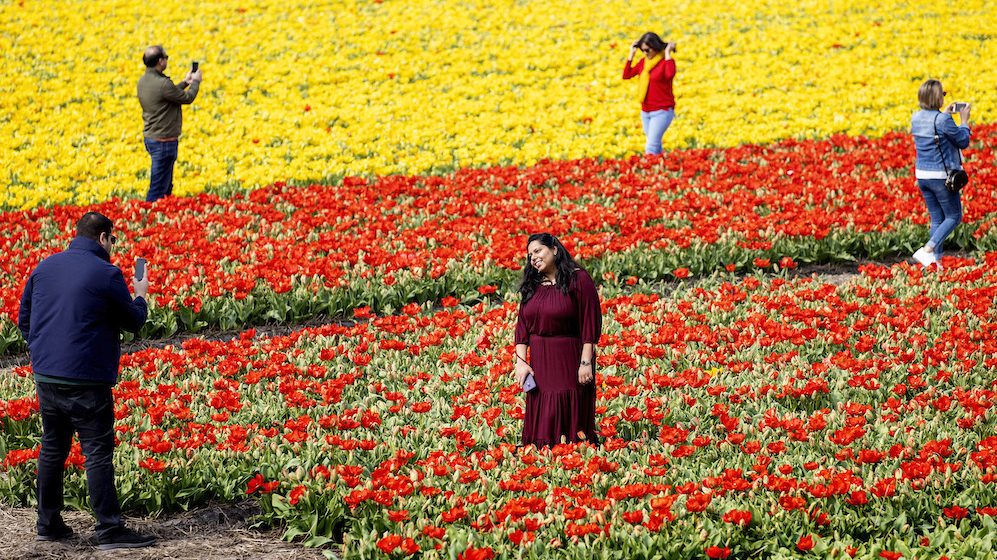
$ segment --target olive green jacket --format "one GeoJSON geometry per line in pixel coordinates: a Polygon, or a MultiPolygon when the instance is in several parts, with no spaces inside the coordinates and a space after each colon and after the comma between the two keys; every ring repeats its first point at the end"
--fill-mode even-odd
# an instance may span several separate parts
{"type": "Polygon", "coordinates": [[[161,72],[154,68],[147,68],[145,73],[138,81],[138,95],[142,110],[144,125],[143,136],[150,139],[179,137],[181,133],[182,117],[181,105],[192,103],[198,94],[199,82],[192,83],[189,87],[183,82],[175,84],[161,72]]]}

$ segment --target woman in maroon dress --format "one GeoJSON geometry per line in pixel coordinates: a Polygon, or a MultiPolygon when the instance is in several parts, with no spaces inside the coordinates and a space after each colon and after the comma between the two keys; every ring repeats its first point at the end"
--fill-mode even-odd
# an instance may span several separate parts
{"type": "Polygon", "coordinates": [[[560,242],[548,233],[532,234],[528,239],[527,250],[528,255],[520,290],[522,298],[515,335],[516,353],[515,377],[520,386],[531,373],[537,388],[527,393],[522,444],[541,447],[583,441],[598,444],[595,420],[595,350],[601,331],[601,308],[598,294],[592,278],[578,265],[560,242]]]}

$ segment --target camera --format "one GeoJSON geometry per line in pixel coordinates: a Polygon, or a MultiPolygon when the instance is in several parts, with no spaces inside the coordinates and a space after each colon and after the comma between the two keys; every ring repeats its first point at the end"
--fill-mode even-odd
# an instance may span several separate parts
{"type": "Polygon", "coordinates": [[[955,112],[961,112],[967,107],[968,103],[964,102],[955,102],[952,106],[952,111],[955,112]]]}

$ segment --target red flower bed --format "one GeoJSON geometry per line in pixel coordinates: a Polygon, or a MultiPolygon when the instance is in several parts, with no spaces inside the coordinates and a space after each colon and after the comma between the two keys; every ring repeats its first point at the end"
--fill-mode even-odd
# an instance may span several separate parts
{"type": "MultiPolygon", "coordinates": [[[[336,315],[362,305],[391,309],[406,303],[469,293],[482,284],[506,284],[521,265],[525,235],[543,229],[561,236],[599,279],[614,280],[683,277],[719,269],[767,268],[792,264],[911,253],[924,239],[927,216],[912,176],[913,147],[907,134],[893,134],[874,140],[838,136],[822,141],[786,141],[776,145],[672,152],[663,158],[545,162],[530,168],[467,169],[447,177],[384,177],[372,182],[350,177],[337,186],[290,187],[281,183],[226,199],[211,194],[163,201],[153,206],[141,201],[114,201],[91,207],[115,219],[122,248],[113,259],[127,271],[135,255],[148,258],[157,306],[145,335],[168,335],[178,330],[195,331],[207,325],[230,328],[271,321],[290,321],[322,314],[336,315]]],[[[65,247],[83,207],[58,207],[0,214],[0,224],[8,234],[0,243],[5,258],[0,293],[0,349],[20,341],[12,323],[25,277],[41,258],[65,247]]],[[[966,248],[997,249],[997,181],[992,165],[997,125],[976,126],[976,139],[966,154],[973,181],[966,194],[965,224],[958,229],[953,242],[966,248]]]]}
{"type": "MultiPolygon", "coordinates": [[[[181,346],[147,350],[124,357],[122,382],[116,387],[121,493],[125,506],[154,510],[255,495],[271,520],[287,523],[288,535],[320,546],[344,532],[346,555],[461,555],[465,557],[591,557],[594,551],[615,551],[626,557],[739,558],[806,553],[823,557],[835,549],[865,558],[915,549],[918,557],[975,557],[990,553],[997,465],[994,374],[997,368],[997,252],[980,259],[949,259],[943,272],[907,265],[864,267],[861,276],[837,287],[811,278],[718,278],[678,286],[666,296],[603,285],[604,336],[598,354],[598,418],[603,445],[560,445],[548,450],[517,448],[524,400],[509,371],[516,304],[462,306],[448,300],[442,310],[411,304],[394,316],[359,312],[368,321],[303,329],[281,337],[256,337],[253,331],[229,342],[191,339],[181,346]]],[[[28,370],[0,380],[1,497],[5,503],[28,504],[39,432],[28,370]]],[[[78,450],[72,454],[68,488],[79,495],[84,487],[78,450]]]]}

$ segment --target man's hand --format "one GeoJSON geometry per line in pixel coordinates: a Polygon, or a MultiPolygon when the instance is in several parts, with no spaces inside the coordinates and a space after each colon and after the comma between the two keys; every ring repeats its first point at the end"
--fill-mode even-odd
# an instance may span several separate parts
{"type": "Polygon", "coordinates": [[[191,83],[197,82],[198,83],[202,81],[202,70],[200,68],[195,72],[191,73],[187,73],[191,80],[190,84],[191,83]]]}
{"type": "Polygon", "coordinates": [[[133,278],[133,289],[136,296],[146,298],[149,286],[149,278],[150,270],[147,262],[145,269],[145,273],[142,279],[133,278]]]}

